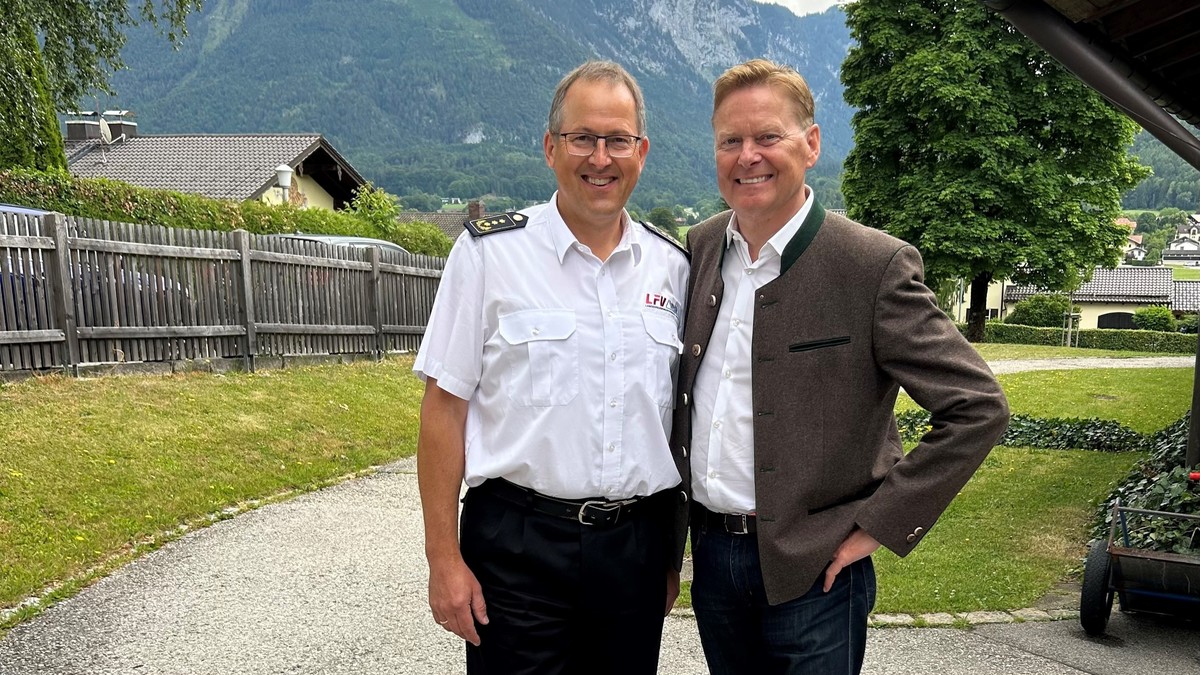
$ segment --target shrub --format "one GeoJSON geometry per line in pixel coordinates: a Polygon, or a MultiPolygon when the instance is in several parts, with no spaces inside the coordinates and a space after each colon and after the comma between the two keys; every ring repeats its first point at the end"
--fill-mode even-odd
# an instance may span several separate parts
{"type": "MultiPolygon", "coordinates": [[[[1083,329],[1077,331],[1079,347],[1086,348],[1183,354],[1195,354],[1197,350],[1197,334],[1170,333],[1155,331],[1106,329],[1083,329]]],[[[1063,330],[1059,328],[1043,328],[990,321],[986,324],[983,342],[1002,344],[1060,345],[1063,341],[1063,330]]],[[[958,324],[959,330],[965,334],[966,324],[958,324]]]]}
{"type": "MultiPolygon", "coordinates": [[[[1152,453],[1147,459],[1138,464],[1114,490],[1099,508],[1092,535],[1098,539],[1106,539],[1112,523],[1112,506],[1119,499],[1121,506],[1183,514],[1200,514],[1200,493],[1189,487],[1188,470],[1184,465],[1189,429],[1189,413],[1172,425],[1155,435],[1151,445],[1152,453]]],[[[1181,553],[1195,553],[1200,547],[1200,528],[1195,521],[1157,517],[1130,516],[1128,534],[1130,547],[1181,553]]],[[[1118,538],[1122,534],[1118,525],[1118,538]]]]}
{"type": "MultiPolygon", "coordinates": [[[[1105,452],[1120,452],[1145,450],[1152,445],[1154,438],[1131,429],[1116,421],[1093,418],[1086,419],[1072,418],[1041,418],[1015,413],[1010,419],[1008,428],[998,444],[1049,449],[1081,449],[1105,452]]],[[[915,442],[929,429],[930,414],[923,410],[908,410],[897,416],[897,423],[902,439],[907,442],[915,442]]]]}
{"type": "Polygon", "coordinates": [[[1017,303],[1012,312],[1005,318],[1005,323],[1042,327],[1062,327],[1064,322],[1064,314],[1072,309],[1068,296],[1059,294],[1039,294],[1017,303]]]}
{"type": "Polygon", "coordinates": [[[1177,321],[1169,308],[1162,306],[1144,307],[1136,310],[1132,318],[1132,323],[1136,329],[1155,331],[1166,331],[1173,332],[1177,330],[1177,321]]]}
{"type": "Polygon", "coordinates": [[[1196,334],[1198,331],[1198,315],[1194,313],[1192,314],[1185,314],[1178,319],[1178,328],[1179,332],[1187,334],[1196,334]]]}

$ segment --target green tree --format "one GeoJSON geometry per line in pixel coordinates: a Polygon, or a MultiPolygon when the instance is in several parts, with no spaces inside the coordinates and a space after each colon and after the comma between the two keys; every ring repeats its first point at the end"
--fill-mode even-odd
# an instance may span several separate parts
{"type": "Polygon", "coordinates": [[[1157,214],[1151,211],[1143,211],[1138,213],[1135,220],[1137,224],[1136,232],[1143,233],[1155,230],[1159,227],[1157,214]]]}
{"type": "Polygon", "coordinates": [[[1062,327],[1064,323],[1064,314],[1071,309],[1069,297],[1062,294],[1037,294],[1017,303],[1012,312],[1004,319],[1005,323],[1039,327],[1062,327]]]}
{"type": "Polygon", "coordinates": [[[650,223],[659,229],[676,239],[679,239],[678,227],[675,221],[673,212],[671,208],[660,206],[651,210],[647,218],[650,223]]]}
{"type": "Polygon", "coordinates": [[[0,22],[0,56],[7,65],[0,68],[0,128],[5,130],[5,142],[0,145],[0,169],[23,167],[41,170],[66,169],[66,159],[39,46],[33,28],[27,24],[0,22]]]}
{"type": "Polygon", "coordinates": [[[42,58],[48,72],[52,95],[57,106],[74,106],[78,100],[96,90],[110,93],[109,80],[112,73],[125,67],[119,53],[126,42],[126,31],[130,28],[148,22],[161,32],[175,46],[187,35],[186,22],[187,15],[202,8],[203,0],[73,0],[69,2],[58,0],[5,0],[0,5],[0,24],[31,27],[44,38],[42,58]]]}
{"type": "Polygon", "coordinates": [[[1173,207],[1162,208],[1157,217],[1159,228],[1176,228],[1188,222],[1188,215],[1184,210],[1173,207]]]}
{"type": "Polygon", "coordinates": [[[845,7],[855,41],[842,69],[846,100],[858,109],[852,121],[856,145],[847,158],[843,186],[850,216],[913,243],[924,256],[928,285],[934,289],[946,278],[967,278],[971,285],[968,337],[983,338],[987,288],[993,279],[1008,279],[1046,289],[1069,290],[1096,266],[1117,264],[1128,230],[1115,224],[1120,196],[1148,173],[1126,153],[1136,127],[1004,21],[977,2],[964,0],[860,0],[845,7]]]}
{"type": "Polygon", "coordinates": [[[1153,306],[1137,309],[1132,318],[1132,323],[1136,329],[1145,330],[1175,332],[1178,327],[1178,323],[1170,309],[1162,306],[1153,306]]]}
{"type": "Polygon", "coordinates": [[[53,117],[53,109],[74,108],[82,97],[94,91],[110,93],[109,76],[124,65],[119,56],[127,29],[144,22],[154,25],[175,45],[186,33],[186,17],[191,12],[200,9],[203,0],[33,0],[3,0],[0,4],[0,100],[0,128],[5,129],[7,150],[0,153],[0,167],[61,168],[66,166],[57,119],[53,117]],[[35,35],[44,36],[39,50],[35,35]],[[53,124],[47,122],[47,105],[53,124]]]}

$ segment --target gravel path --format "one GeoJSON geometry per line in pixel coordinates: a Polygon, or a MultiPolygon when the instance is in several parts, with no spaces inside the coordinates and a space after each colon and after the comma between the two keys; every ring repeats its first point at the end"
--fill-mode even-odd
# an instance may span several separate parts
{"type": "Polygon", "coordinates": [[[1130,358],[1071,358],[992,361],[987,363],[996,375],[1035,370],[1086,369],[1135,368],[1174,368],[1193,367],[1196,362],[1196,356],[1177,356],[1130,358]]]}

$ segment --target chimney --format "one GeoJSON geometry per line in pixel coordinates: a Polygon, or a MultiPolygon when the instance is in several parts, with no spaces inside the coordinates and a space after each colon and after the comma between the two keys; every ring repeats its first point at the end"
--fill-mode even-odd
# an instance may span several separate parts
{"type": "Polygon", "coordinates": [[[80,141],[100,138],[100,133],[99,122],[95,120],[66,120],[66,141],[80,141]]]}
{"type": "Polygon", "coordinates": [[[113,140],[119,139],[123,137],[127,139],[137,136],[137,123],[128,118],[133,116],[132,111],[126,110],[117,110],[105,110],[102,114],[108,123],[111,131],[111,136],[113,140]]]}
{"type": "Polygon", "coordinates": [[[468,219],[473,220],[478,219],[483,217],[483,204],[479,199],[468,201],[468,219]]]}
{"type": "Polygon", "coordinates": [[[137,136],[137,123],[127,120],[117,120],[109,123],[110,129],[114,140],[121,138],[123,136],[127,139],[132,138],[137,136]]]}

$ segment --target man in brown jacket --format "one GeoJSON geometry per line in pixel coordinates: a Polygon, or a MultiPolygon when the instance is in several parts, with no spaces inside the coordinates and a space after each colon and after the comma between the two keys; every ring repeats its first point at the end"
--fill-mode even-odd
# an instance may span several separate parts
{"type": "Polygon", "coordinates": [[[693,602],[707,661],[712,673],[857,673],[861,668],[876,582],[870,556],[882,544],[903,557],[916,546],[1001,436],[1008,421],[1007,402],[991,371],[941,310],[923,280],[923,266],[917,249],[884,233],[825,211],[803,182],[820,154],[820,135],[808,86],[796,71],[759,59],[730,68],[715,84],[713,120],[719,189],[732,208],[693,228],[687,236],[692,255],[692,279],[673,439],[690,454],[693,495],[693,602]],[[900,387],[932,414],[931,429],[910,453],[904,454],[892,412],[900,387]]]}

